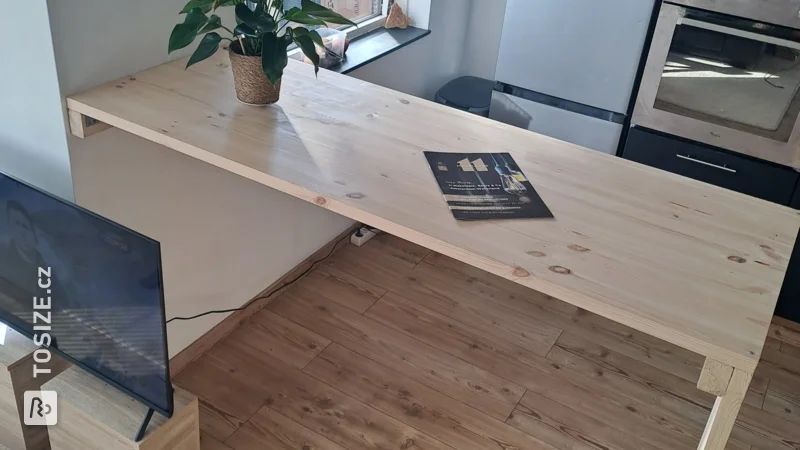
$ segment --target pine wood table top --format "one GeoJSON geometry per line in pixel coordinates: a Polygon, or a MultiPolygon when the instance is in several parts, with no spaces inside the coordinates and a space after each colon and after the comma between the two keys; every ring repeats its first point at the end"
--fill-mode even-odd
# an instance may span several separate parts
{"type": "Polygon", "coordinates": [[[82,114],[166,147],[390,233],[731,366],[752,373],[759,359],[800,224],[800,212],[469,114],[325,70],[315,79],[311,67],[290,60],[279,104],[269,107],[248,106],[236,101],[228,56],[222,52],[184,72],[185,60],[175,61],[67,98],[71,115],[82,114]],[[510,152],[555,216],[554,220],[455,222],[422,153],[426,150],[448,152],[510,152]]]}

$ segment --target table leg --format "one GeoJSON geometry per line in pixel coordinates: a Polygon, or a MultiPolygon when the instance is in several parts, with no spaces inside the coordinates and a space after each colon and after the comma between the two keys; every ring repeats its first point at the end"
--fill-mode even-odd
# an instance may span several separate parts
{"type": "MultiPolygon", "coordinates": [[[[724,394],[717,397],[697,450],[724,450],[752,378],[752,374],[738,369],[733,369],[731,377],[724,394]]],[[[704,373],[706,369],[704,365],[704,373]]]]}

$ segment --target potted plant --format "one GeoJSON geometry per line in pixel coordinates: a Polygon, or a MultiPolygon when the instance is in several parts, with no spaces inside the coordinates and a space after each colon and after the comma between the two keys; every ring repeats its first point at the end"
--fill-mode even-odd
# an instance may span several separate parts
{"type": "Polygon", "coordinates": [[[190,45],[198,36],[203,35],[199,45],[188,61],[186,68],[212,56],[218,49],[223,40],[230,41],[229,50],[237,98],[244,103],[259,105],[270,104],[278,101],[282,76],[288,61],[288,47],[294,42],[313,64],[317,74],[320,59],[316,46],[324,47],[323,40],[317,32],[299,25],[326,26],[330,23],[356,25],[348,19],[310,0],[302,0],[301,5],[284,11],[284,0],[190,0],[179,14],[185,14],[184,22],[176,25],[171,34],[168,47],[169,53],[190,45]],[[224,26],[219,16],[213,13],[220,7],[233,7],[237,24],[233,30],[224,26]],[[232,37],[223,37],[217,31],[228,32],[232,37]]]}

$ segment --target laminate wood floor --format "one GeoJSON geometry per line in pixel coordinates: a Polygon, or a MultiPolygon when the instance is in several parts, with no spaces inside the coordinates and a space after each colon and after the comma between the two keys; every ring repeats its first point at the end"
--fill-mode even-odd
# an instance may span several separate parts
{"type": "MultiPolygon", "coordinates": [[[[200,396],[203,450],[298,449],[394,449],[398,450],[457,449],[671,450],[696,448],[714,399],[695,388],[703,362],[702,357],[384,233],[360,248],[346,245],[176,376],[176,383],[200,396]]],[[[728,449],[777,450],[800,449],[800,332],[787,322],[774,325],[761,362],[735,428],[728,449]]]]}

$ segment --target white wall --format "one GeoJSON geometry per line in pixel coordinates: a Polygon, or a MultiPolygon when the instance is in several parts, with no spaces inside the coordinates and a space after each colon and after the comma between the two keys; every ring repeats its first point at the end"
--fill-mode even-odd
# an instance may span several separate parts
{"type": "Polygon", "coordinates": [[[467,33],[465,41],[461,69],[462,74],[475,76],[493,80],[497,64],[505,12],[506,8],[506,0],[472,0],[467,33]]]}
{"type": "Polygon", "coordinates": [[[471,75],[494,80],[499,50],[506,4],[506,0],[408,0],[408,12],[413,20],[412,25],[422,28],[428,28],[433,32],[426,37],[351,73],[354,77],[426,99],[433,99],[437,90],[449,81],[460,76],[471,75]]]}
{"type": "Polygon", "coordinates": [[[0,147],[0,170],[29,182],[66,199],[73,199],[73,193],[64,122],[63,118],[46,3],[42,0],[4,2],[2,7],[4,20],[0,32],[0,37],[5,44],[0,49],[0,147]]]}
{"type": "MultiPolygon", "coordinates": [[[[240,306],[347,228],[352,221],[118,130],[109,130],[86,139],[69,138],[76,198],[79,204],[154,238],[162,243],[167,316],[190,315],[212,309],[226,309],[240,306]]],[[[50,14],[59,79],[63,94],[68,95],[160,64],[189,52],[167,55],[168,37],[186,0],[50,0],[50,14]]],[[[169,350],[172,357],[223,319],[226,315],[214,315],[188,322],[174,322],[168,326],[169,350]]]]}
{"type": "MultiPolygon", "coordinates": [[[[187,315],[207,310],[238,307],[350,225],[351,221],[114,129],[82,140],[70,136],[68,141],[77,202],[162,242],[168,316],[187,315]]],[[[49,0],[49,10],[60,89],[66,96],[187,54],[188,50],[168,57],[165,46],[184,0],[135,1],[124,0],[49,0]]],[[[433,34],[355,72],[354,76],[425,98],[432,98],[436,90],[449,80],[462,74],[465,42],[473,39],[466,25],[474,21],[471,2],[487,2],[495,0],[413,0],[430,3],[429,26],[433,34]]],[[[170,355],[178,352],[225,317],[219,314],[190,322],[176,322],[168,327],[170,355]]],[[[409,7],[413,16],[419,16],[421,2],[409,7]]],[[[67,164],[62,145],[62,167],[67,164]]],[[[470,62],[468,67],[481,67],[480,63],[470,62]]]]}
{"type": "MultiPolygon", "coordinates": [[[[429,28],[433,33],[350,74],[354,77],[423,98],[433,99],[437,90],[447,82],[461,75],[462,58],[472,0],[430,0],[430,11],[429,28]]],[[[409,9],[412,14],[416,10],[423,10],[429,0],[410,0],[409,9]]],[[[418,22],[413,25],[425,26],[418,22]]]]}
{"type": "MultiPolygon", "coordinates": [[[[77,201],[102,214],[161,241],[167,317],[189,316],[203,311],[238,307],[256,295],[350,225],[350,220],[182,154],[142,139],[134,138],[119,130],[108,130],[89,138],[97,144],[73,150],[73,172],[77,201]]],[[[168,327],[169,349],[172,356],[217,324],[226,315],[213,315],[186,322],[173,322],[168,327]]]]}

